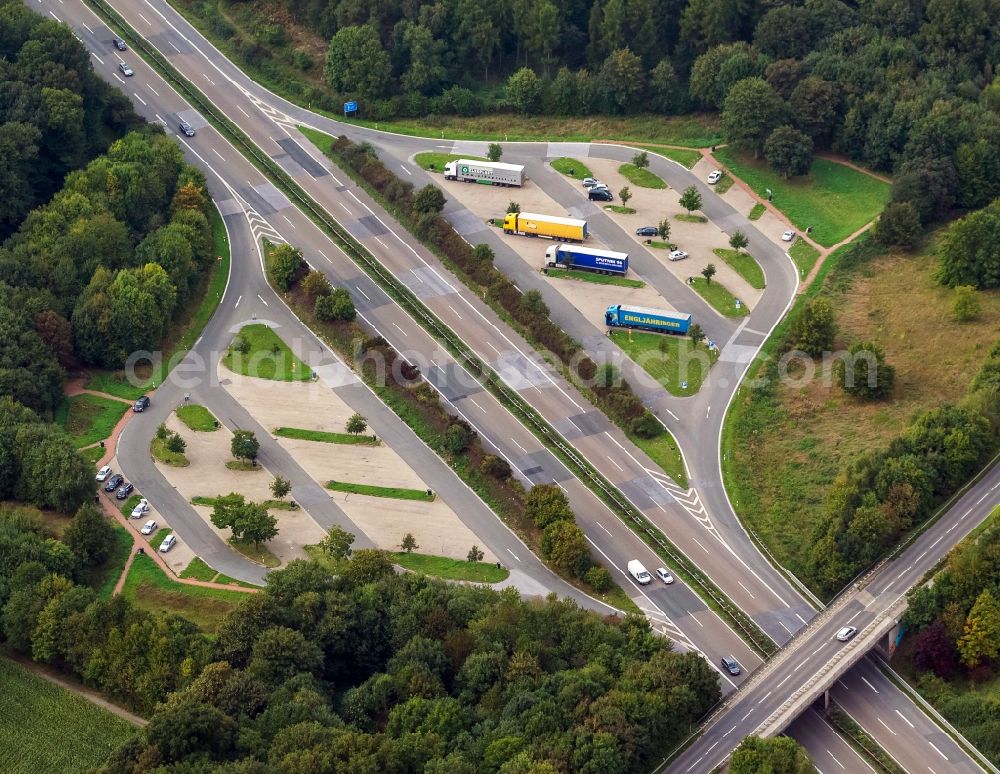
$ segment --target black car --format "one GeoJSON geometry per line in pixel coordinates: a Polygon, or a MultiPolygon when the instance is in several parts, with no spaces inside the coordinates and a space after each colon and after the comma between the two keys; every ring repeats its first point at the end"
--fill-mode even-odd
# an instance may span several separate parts
{"type": "Polygon", "coordinates": [[[149,397],[144,395],[137,400],[131,409],[136,413],[140,413],[150,406],[150,401],[149,397]]]}
{"type": "Polygon", "coordinates": [[[134,486],[130,483],[124,482],[119,487],[116,492],[116,499],[125,501],[134,490],[134,486]]]}
{"type": "Polygon", "coordinates": [[[117,38],[113,38],[113,44],[116,49],[120,51],[124,51],[127,50],[127,46],[124,40],[117,38]]]}
{"type": "Polygon", "coordinates": [[[741,669],[737,661],[731,657],[722,657],[721,662],[722,666],[733,676],[741,674],[741,669]]]}
{"type": "Polygon", "coordinates": [[[613,201],[613,196],[609,189],[591,189],[588,193],[589,200],[606,201],[613,201]]]}
{"type": "Polygon", "coordinates": [[[649,237],[656,236],[658,232],[657,228],[652,226],[644,226],[636,229],[636,235],[645,237],[649,237]]]}
{"type": "Polygon", "coordinates": [[[109,478],[104,487],[104,491],[109,493],[114,491],[125,482],[122,474],[115,474],[109,478]]]}
{"type": "Polygon", "coordinates": [[[185,121],[181,121],[179,125],[179,129],[185,136],[189,137],[193,137],[196,133],[194,128],[190,124],[185,121]]]}

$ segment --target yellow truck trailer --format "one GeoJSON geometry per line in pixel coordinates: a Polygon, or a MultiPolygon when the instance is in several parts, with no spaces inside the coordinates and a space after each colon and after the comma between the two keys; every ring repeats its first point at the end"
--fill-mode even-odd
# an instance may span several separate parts
{"type": "Polygon", "coordinates": [[[530,213],[509,213],[504,217],[503,229],[505,233],[549,238],[560,241],[570,241],[579,242],[584,240],[588,237],[587,222],[583,220],[530,213]]]}

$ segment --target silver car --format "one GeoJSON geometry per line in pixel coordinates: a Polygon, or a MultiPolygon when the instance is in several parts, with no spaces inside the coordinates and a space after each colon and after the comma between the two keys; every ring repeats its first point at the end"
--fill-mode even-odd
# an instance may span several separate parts
{"type": "Polygon", "coordinates": [[[134,71],[124,62],[119,62],[118,68],[125,77],[130,77],[134,75],[134,71]]]}
{"type": "Polygon", "coordinates": [[[157,522],[154,520],[150,520],[145,523],[141,529],[141,534],[146,535],[150,535],[156,530],[157,526],[157,522]]]}
{"type": "Polygon", "coordinates": [[[857,631],[857,628],[853,626],[846,626],[837,631],[836,639],[841,642],[846,642],[853,638],[857,631]]]}

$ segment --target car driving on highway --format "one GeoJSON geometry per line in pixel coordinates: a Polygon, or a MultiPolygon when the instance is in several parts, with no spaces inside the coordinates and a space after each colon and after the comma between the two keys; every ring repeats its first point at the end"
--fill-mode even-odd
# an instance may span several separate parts
{"type": "Polygon", "coordinates": [[[721,662],[722,666],[727,670],[730,675],[741,675],[741,668],[737,661],[733,657],[729,657],[722,657],[721,662]]]}
{"type": "Polygon", "coordinates": [[[856,634],[857,628],[853,626],[845,626],[839,630],[836,636],[836,639],[841,642],[847,642],[856,634]]]}

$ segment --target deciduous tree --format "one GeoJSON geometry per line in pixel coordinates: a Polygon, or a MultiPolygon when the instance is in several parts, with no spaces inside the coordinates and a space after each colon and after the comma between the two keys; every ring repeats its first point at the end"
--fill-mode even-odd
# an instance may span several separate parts
{"type": "Polygon", "coordinates": [[[766,139],[784,120],[787,111],[784,102],[769,84],[760,77],[753,77],[740,81],[733,85],[725,99],[721,116],[722,125],[728,141],[737,148],[751,152],[756,159],[763,150],[766,139]]]}
{"type": "Polygon", "coordinates": [[[769,164],[786,179],[790,177],[806,174],[810,169],[812,162],[812,139],[806,134],[788,125],[779,127],[769,134],[764,145],[764,155],[769,164]]]}
{"type": "Polygon", "coordinates": [[[699,210],[702,206],[702,198],[700,193],[694,185],[690,185],[682,193],[679,200],[680,205],[686,209],[689,213],[695,210],[699,210]]]}

